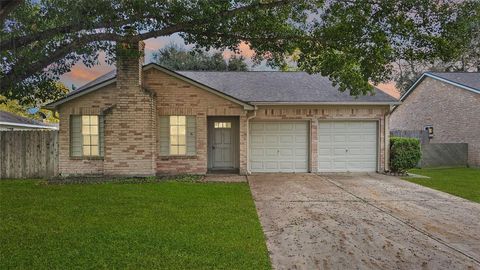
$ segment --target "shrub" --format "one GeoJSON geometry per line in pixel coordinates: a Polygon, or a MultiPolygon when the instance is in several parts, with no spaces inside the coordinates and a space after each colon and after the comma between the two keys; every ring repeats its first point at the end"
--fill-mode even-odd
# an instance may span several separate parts
{"type": "Polygon", "coordinates": [[[416,167],[421,158],[421,153],[420,140],[413,138],[391,137],[390,140],[390,168],[392,172],[399,173],[405,173],[409,169],[416,167]]]}

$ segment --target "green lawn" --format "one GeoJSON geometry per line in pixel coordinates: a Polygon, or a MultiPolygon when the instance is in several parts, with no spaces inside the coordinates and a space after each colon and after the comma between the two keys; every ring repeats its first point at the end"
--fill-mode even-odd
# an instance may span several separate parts
{"type": "Polygon", "coordinates": [[[418,178],[405,178],[405,180],[445,192],[470,200],[476,202],[480,202],[480,169],[468,168],[439,168],[437,169],[417,169],[409,170],[409,172],[430,177],[430,179],[418,178]]]}
{"type": "Polygon", "coordinates": [[[222,183],[168,182],[137,184],[120,184],[116,183],[94,184],[46,185],[39,181],[27,180],[1,180],[0,185],[0,269],[12,268],[33,269],[102,269],[109,268],[146,269],[270,269],[270,264],[264,238],[247,183],[226,184],[222,183]]]}

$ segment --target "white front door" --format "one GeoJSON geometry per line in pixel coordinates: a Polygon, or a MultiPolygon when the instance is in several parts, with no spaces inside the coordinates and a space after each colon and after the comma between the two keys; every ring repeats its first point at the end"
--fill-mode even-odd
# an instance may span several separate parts
{"type": "Polygon", "coordinates": [[[249,159],[250,171],[255,172],[308,172],[308,144],[308,122],[300,121],[296,122],[251,122],[250,125],[249,159]]]}
{"type": "Polygon", "coordinates": [[[318,130],[318,171],[323,172],[373,172],[377,170],[377,146],[378,142],[377,135],[377,122],[373,121],[319,121],[318,130]]]}

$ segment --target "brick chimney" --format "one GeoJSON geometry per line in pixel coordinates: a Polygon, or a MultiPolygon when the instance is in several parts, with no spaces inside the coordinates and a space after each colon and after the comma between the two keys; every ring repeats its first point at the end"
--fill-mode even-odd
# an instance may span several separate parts
{"type": "Polygon", "coordinates": [[[104,174],[109,175],[147,176],[155,175],[155,152],[154,113],[153,98],[149,93],[144,91],[142,87],[142,68],[144,60],[144,42],[136,43],[122,43],[118,45],[117,52],[117,73],[116,82],[117,94],[115,98],[115,105],[112,111],[105,116],[105,145],[104,174]]]}
{"type": "Polygon", "coordinates": [[[134,86],[142,86],[142,67],[144,63],[144,53],[145,43],[142,41],[139,42],[121,43],[117,46],[117,88],[122,89],[134,86]]]}

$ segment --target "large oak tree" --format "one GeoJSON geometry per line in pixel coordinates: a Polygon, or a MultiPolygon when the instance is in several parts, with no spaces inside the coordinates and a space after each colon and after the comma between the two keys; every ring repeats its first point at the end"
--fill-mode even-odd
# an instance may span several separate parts
{"type": "Polygon", "coordinates": [[[52,86],[59,75],[69,71],[76,62],[82,61],[89,66],[96,64],[100,49],[106,51],[109,62],[115,60],[115,42],[136,41],[179,33],[186,41],[199,47],[236,50],[241,41],[248,42],[256,53],[255,60],[266,60],[271,66],[282,66],[289,55],[295,52],[300,69],[327,76],[344,91],[348,90],[353,95],[372,93],[370,82],[377,83],[390,79],[394,62],[404,58],[417,59],[449,59],[461,53],[463,42],[469,38],[467,25],[478,20],[478,1],[401,0],[177,0],[32,0],[28,1],[14,1],[9,10],[0,14],[0,95],[25,101],[54,99],[57,95],[52,86]]]}

